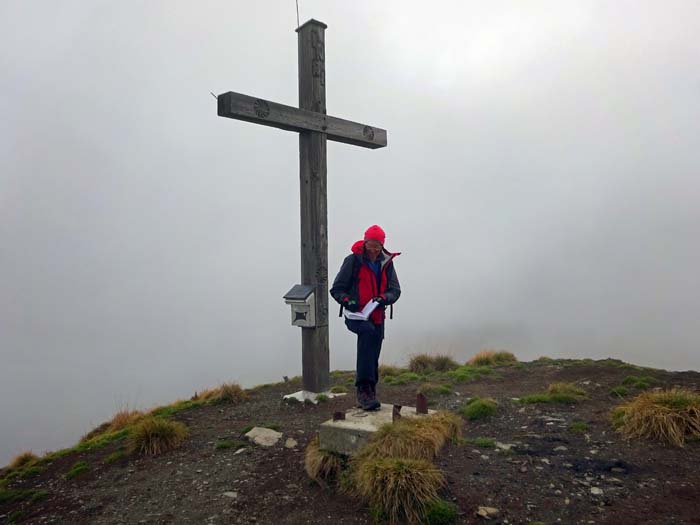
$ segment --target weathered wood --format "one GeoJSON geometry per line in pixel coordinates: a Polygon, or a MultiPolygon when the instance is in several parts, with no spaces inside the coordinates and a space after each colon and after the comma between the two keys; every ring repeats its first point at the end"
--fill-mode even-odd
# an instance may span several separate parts
{"type": "Polygon", "coordinates": [[[312,131],[325,133],[330,140],[373,149],[387,146],[387,135],[384,129],[370,126],[330,116],[323,113],[293,107],[233,92],[229,92],[218,95],[218,116],[269,126],[290,131],[312,131]]]}
{"type": "MultiPolygon", "coordinates": [[[[314,392],[321,392],[327,389],[330,383],[329,370],[328,301],[327,183],[326,144],[327,134],[316,131],[300,131],[299,136],[300,166],[301,235],[301,282],[316,287],[316,328],[302,328],[302,372],[304,389],[314,392]]],[[[316,113],[326,114],[325,82],[324,35],[325,25],[320,23],[307,23],[298,29],[299,106],[301,110],[310,110],[316,113]]]]}

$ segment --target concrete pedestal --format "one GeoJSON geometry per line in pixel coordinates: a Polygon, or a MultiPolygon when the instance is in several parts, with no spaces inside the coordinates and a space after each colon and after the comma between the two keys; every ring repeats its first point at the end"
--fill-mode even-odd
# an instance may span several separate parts
{"type": "MultiPolygon", "coordinates": [[[[346,411],[345,420],[329,420],[321,424],[319,432],[320,449],[348,455],[353,455],[366,444],[372,434],[378,430],[383,425],[392,423],[393,404],[382,404],[380,410],[368,412],[357,408],[346,411]]],[[[415,407],[402,407],[400,414],[403,418],[420,417],[425,417],[425,414],[417,414],[415,407]]],[[[429,414],[433,414],[435,410],[429,410],[429,414]]]]}

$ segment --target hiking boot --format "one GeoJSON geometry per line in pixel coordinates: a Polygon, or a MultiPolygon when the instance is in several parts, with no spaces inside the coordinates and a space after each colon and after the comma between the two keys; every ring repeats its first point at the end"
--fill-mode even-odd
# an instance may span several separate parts
{"type": "Polygon", "coordinates": [[[376,410],[380,408],[380,403],[376,399],[374,395],[370,386],[362,386],[358,387],[357,394],[359,408],[360,408],[366,411],[372,411],[376,410]]]}

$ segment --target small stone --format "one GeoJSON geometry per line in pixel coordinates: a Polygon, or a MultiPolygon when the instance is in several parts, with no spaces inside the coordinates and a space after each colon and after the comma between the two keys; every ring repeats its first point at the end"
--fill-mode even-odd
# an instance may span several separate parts
{"type": "Polygon", "coordinates": [[[476,514],[481,517],[487,519],[491,519],[499,515],[499,509],[493,507],[483,506],[479,506],[476,514]]]}
{"type": "Polygon", "coordinates": [[[245,448],[240,448],[234,452],[234,455],[237,455],[243,453],[248,449],[245,448]]]}
{"type": "Polygon", "coordinates": [[[520,472],[523,473],[524,473],[528,472],[528,471],[527,467],[523,466],[520,468],[520,472]]]}
{"type": "Polygon", "coordinates": [[[481,459],[484,460],[488,460],[489,458],[489,456],[485,455],[481,455],[481,459]]]}
{"type": "Polygon", "coordinates": [[[543,458],[542,457],[541,462],[546,464],[549,465],[550,463],[549,459],[545,458],[543,458]]]}
{"type": "Polygon", "coordinates": [[[289,449],[297,447],[298,443],[297,441],[292,438],[288,438],[285,442],[284,446],[289,449]]]}
{"type": "Polygon", "coordinates": [[[617,473],[626,473],[627,471],[626,469],[618,467],[613,467],[609,470],[612,472],[617,473]]]}
{"type": "Polygon", "coordinates": [[[560,451],[566,451],[568,450],[567,447],[563,446],[559,446],[557,447],[553,450],[557,452],[560,451]]]}
{"type": "Polygon", "coordinates": [[[570,499],[568,497],[564,499],[564,503],[567,505],[571,504],[570,503],[570,499]]]}
{"type": "Polygon", "coordinates": [[[279,441],[283,435],[282,433],[268,428],[260,427],[255,427],[244,436],[259,446],[268,447],[274,446],[279,441]]]}
{"type": "Polygon", "coordinates": [[[513,444],[509,444],[503,443],[496,441],[494,445],[495,445],[496,449],[505,451],[509,451],[512,450],[510,449],[516,445],[513,444]]]}
{"type": "Polygon", "coordinates": [[[231,492],[224,492],[222,495],[225,497],[232,498],[230,499],[235,499],[238,497],[238,493],[233,491],[229,491],[231,492]]]}
{"type": "Polygon", "coordinates": [[[601,495],[603,494],[603,490],[598,487],[591,487],[590,491],[592,495],[601,495]]]}

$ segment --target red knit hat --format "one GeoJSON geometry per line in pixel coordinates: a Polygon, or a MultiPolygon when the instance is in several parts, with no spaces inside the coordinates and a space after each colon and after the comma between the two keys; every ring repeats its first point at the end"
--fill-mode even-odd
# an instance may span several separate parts
{"type": "Polygon", "coordinates": [[[385,232],[380,226],[376,225],[371,225],[366,231],[364,237],[364,241],[373,240],[378,240],[383,246],[385,242],[385,232]]]}

